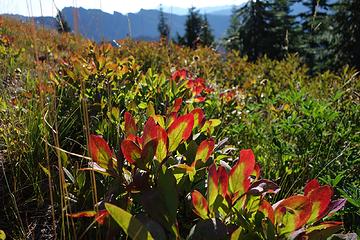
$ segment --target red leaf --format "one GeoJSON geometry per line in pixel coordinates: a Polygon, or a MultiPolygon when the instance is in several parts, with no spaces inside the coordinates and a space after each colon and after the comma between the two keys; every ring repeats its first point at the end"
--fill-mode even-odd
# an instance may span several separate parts
{"type": "Polygon", "coordinates": [[[194,124],[193,128],[197,127],[198,126],[202,126],[204,118],[205,118],[205,115],[202,109],[198,108],[197,108],[193,110],[189,113],[193,114],[194,118],[194,124]]]}
{"type": "Polygon", "coordinates": [[[200,103],[205,101],[206,99],[206,98],[202,96],[198,96],[194,98],[194,102],[196,103],[200,103]]]}
{"type": "Polygon", "coordinates": [[[229,179],[229,189],[231,193],[236,194],[239,196],[243,194],[249,189],[250,185],[250,178],[249,178],[254,169],[255,165],[255,157],[251,149],[246,149],[248,150],[241,150],[240,153],[240,157],[237,163],[233,167],[230,172],[229,179]]]}
{"type": "Polygon", "coordinates": [[[296,195],[283,200],[273,206],[275,215],[275,219],[277,230],[280,235],[292,232],[298,229],[304,225],[308,220],[311,214],[312,203],[308,197],[301,195],[296,195]]]}
{"type": "Polygon", "coordinates": [[[127,137],[132,134],[132,135],[136,135],[137,133],[137,129],[135,121],[132,116],[129,112],[125,112],[124,116],[125,122],[125,136],[127,137]]]}
{"type": "Polygon", "coordinates": [[[125,158],[130,164],[134,164],[141,156],[141,151],[139,147],[133,142],[129,140],[124,140],[121,144],[121,149],[123,154],[125,158]]]}
{"type": "Polygon", "coordinates": [[[315,189],[320,187],[320,185],[317,179],[313,179],[309,181],[306,185],[304,189],[304,194],[305,196],[308,195],[309,192],[315,189]]]}
{"type": "Polygon", "coordinates": [[[195,157],[195,161],[201,160],[202,162],[206,163],[206,162],[212,153],[214,149],[215,144],[213,139],[208,139],[210,140],[206,140],[202,141],[197,149],[196,155],[195,157]]]}
{"type": "Polygon", "coordinates": [[[142,145],[143,147],[150,141],[156,139],[158,135],[157,130],[157,126],[153,118],[151,117],[149,117],[149,118],[145,124],[144,126],[143,137],[142,135],[143,139],[142,145]]]}
{"type": "Polygon", "coordinates": [[[168,130],[169,144],[169,150],[170,152],[176,150],[180,143],[187,140],[190,136],[191,135],[194,123],[194,116],[191,114],[188,114],[181,116],[174,121],[170,126],[168,130]]]}
{"type": "Polygon", "coordinates": [[[175,98],[174,106],[172,108],[171,112],[178,112],[180,110],[182,102],[183,102],[183,99],[181,98],[177,98],[176,100],[175,98]]]}
{"type": "Polygon", "coordinates": [[[106,217],[110,214],[109,213],[108,211],[104,209],[105,210],[101,210],[96,214],[95,221],[96,221],[100,224],[103,225],[105,222],[106,217]]]}
{"type": "Polygon", "coordinates": [[[206,219],[208,214],[208,204],[206,200],[201,193],[196,190],[194,190],[191,195],[192,199],[192,203],[194,207],[194,212],[203,219],[206,219]]]}
{"type": "Polygon", "coordinates": [[[126,139],[127,140],[134,141],[132,142],[137,142],[137,139],[138,137],[132,134],[131,134],[127,136],[126,139]]]}
{"type": "Polygon", "coordinates": [[[100,210],[99,212],[93,211],[86,211],[70,214],[68,214],[66,215],[72,218],[76,218],[91,217],[95,217],[95,221],[96,221],[100,224],[104,224],[106,218],[109,214],[107,210],[100,210]]]}
{"type": "Polygon", "coordinates": [[[90,155],[99,166],[107,170],[112,167],[112,152],[108,144],[102,137],[103,136],[95,135],[90,135],[89,143],[89,147],[90,155]]]}
{"type": "Polygon", "coordinates": [[[274,211],[271,205],[268,201],[264,200],[262,200],[259,209],[260,212],[264,213],[265,217],[266,217],[274,224],[275,219],[274,212],[274,211]]]}
{"type": "Polygon", "coordinates": [[[311,200],[312,204],[311,216],[308,220],[308,223],[319,220],[325,216],[327,212],[330,201],[333,194],[333,190],[330,186],[326,185],[327,186],[322,186],[313,190],[309,192],[308,191],[307,197],[311,200]]]}
{"type": "Polygon", "coordinates": [[[173,73],[172,78],[172,80],[177,81],[181,80],[185,80],[187,75],[187,71],[184,69],[180,69],[182,70],[179,70],[173,73]]]}
{"type": "Polygon", "coordinates": [[[228,194],[228,186],[229,180],[228,175],[226,171],[225,167],[221,166],[220,165],[218,169],[219,183],[220,188],[219,190],[219,194],[223,197],[225,198],[228,194]]]}

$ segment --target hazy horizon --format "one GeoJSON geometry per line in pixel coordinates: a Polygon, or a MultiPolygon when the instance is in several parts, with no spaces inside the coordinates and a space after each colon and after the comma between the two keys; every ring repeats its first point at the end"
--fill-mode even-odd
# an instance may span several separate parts
{"type": "Polygon", "coordinates": [[[86,9],[98,9],[112,14],[114,11],[119,12],[124,14],[129,13],[135,13],[143,9],[159,9],[161,3],[166,8],[172,7],[177,8],[182,8],[186,9],[193,6],[199,8],[216,7],[236,5],[239,5],[247,1],[245,0],[217,0],[213,1],[205,0],[197,0],[199,1],[189,0],[178,1],[172,0],[167,1],[157,0],[134,0],[130,1],[108,0],[53,0],[1,0],[0,9],[0,14],[18,14],[26,16],[54,16],[57,14],[56,7],[61,10],[65,7],[82,7],[86,9]]]}

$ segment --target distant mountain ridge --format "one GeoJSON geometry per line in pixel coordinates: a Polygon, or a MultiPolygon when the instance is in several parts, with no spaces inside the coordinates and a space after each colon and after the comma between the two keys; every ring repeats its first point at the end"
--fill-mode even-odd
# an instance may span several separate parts
{"type": "MultiPolygon", "coordinates": [[[[88,9],[67,7],[62,10],[63,15],[73,30],[74,28],[74,12],[76,12],[78,19],[78,27],[79,31],[83,36],[96,41],[117,39],[121,39],[130,36],[135,39],[142,38],[158,40],[159,39],[159,35],[157,27],[159,22],[160,10],[146,10],[142,9],[137,13],[130,13],[126,15],[116,12],[111,14],[95,9],[88,9]]],[[[230,15],[219,15],[207,14],[209,23],[217,40],[225,34],[230,22],[230,15]]],[[[177,33],[181,35],[184,34],[184,26],[187,16],[172,14],[164,12],[164,14],[170,27],[170,31],[171,37],[175,38],[177,33]]]]}
{"type": "MultiPolygon", "coordinates": [[[[66,7],[62,11],[64,17],[72,29],[75,30],[74,22],[77,22],[77,28],[83,36],[97,42],[104,41],[110,41],[116,39],[122,39],[129,36],[134,39],[150,41],[155,41],[159,39],[159,35],[157,27],[159,21],[160,11],[156,9],[150,10],[146,10],[142,9],[136,13],[123,14],[118,12],[112,14],[96,9],[86,9],[82,8],[66,7]],[[78,16],[78,21],[74,21],[74,15],[78,16]]],[[[226,35],[226,31],[229,27],[233,6],[221,6],[217,7],[199,8],[201,14],[206,13],[210,26],[217,41],[226,35]]],[[[164,14],[170,27],[170,34],[172,38],[176,38],[177,34],[183,35],[185,31],[184,26],[187,17],[188,9],[176,8],[168,7],[164,6],[164,14]]],[[[52,17],[35,17],[34,19],[37,24],[48,28],[57,29],[57,24],[56,19],[52,17]]],[[[293,15],[305,10],[301,4],[295,4],[292,8],[293,15]]],[[[16,18],[22,21],[29,21],[31,18],[19,15],[8,15],[16,18]]],[[[245,3],[235,7],[237,8],[242,7],[245,3]]]]}

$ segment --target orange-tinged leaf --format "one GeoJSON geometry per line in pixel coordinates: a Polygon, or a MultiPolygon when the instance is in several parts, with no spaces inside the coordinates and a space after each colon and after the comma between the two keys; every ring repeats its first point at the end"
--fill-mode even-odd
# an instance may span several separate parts
{"type": "Polygon", "coordinates": [[[125,112],[124,116],[125,122],[125,136],[127,137],[132,134],[132,135],[136,135],[137,133],[137,129],[135,121],[131,114],[129,112],[125,112]]]}
{"type": "Polygon", "coordinates": [[[193,128],[196,128],[198,126],[202,126],[203,121],[205,117],[205,115],[202,109],[198,108],[193,109],[190,113],[193,114],[194,118],[194,124],[193,128]]]}
{"type": "Polygon", "coordinates": [[[113,162],[112,161],[112,152],[108,144],[102,137],[103,136],[95,135],[90,135],[89,144],[89,149],[91,156],[98,165],[103,168],[107,170],[112,167],[113,162]]]}
{"type": "Polygon", "coordinates": [[[95,222],[96,220],[99,224],[103,225],[105,222],[106,217],[109,215],[108,211],[106,210],[101,210],[96,214],[95,218],[95,222]]]}
{"type": "Polygon", "coordinates": [[[313,179],[309,181],[305,186],[304,190],[304,194],[305,196],[308,195],[309,192],[315,189],[320,187],[320,185],[317,179],[313,179]]]}
{"type": "Polygon", "coordinates": [[[208,168],[208,190],[207,195],[209,207],[211,208],[215,201],[218,195],[218,185],[219,179],[217,171],[216,166],[217,165],[213,164],[208,168]]]}
{"type": "Polygon", "coordinates": [[[275,220],[277,231],[279,235],[287,234],[296,230],[303,226],[308,220],[311,214],[312,203],[308,197],[301,195],[295,195],[283,200],[279,203],[278,203],[273,206],[275,215],[275,220]]]}
{"type": "Polygon", "coordinates": [[[84,212],[80,212],[69,214],[66,215],[70,217],[72,218],[76,218],[89,217],[95,217],[97,213],[96,211],[82,211],[84,212]]]}
{"type": "Polygon", "coordinates": [[[225,167],[221,166],[220,165],[218,169],[219,185],[219,194],[223,197],[225,198],[228,194],[228,186],[229,180],[228,175],[226,171],[225,167]]]}
{"type": "Polygon", "coordinates": [[[183,99],[181,98],[177,98],[176,100],[175,98],[174,104],[170,112],[178,112],[180,110],[182,102],[183,102],[183,99]]]}
{"type": "Polygon", "coordinates": [[[261,201],[261,204],[258,210],[264,214],[266,218],[267,217],[274,225],[275,218],[274,213],[274,211],[270,203],[264,199],[264,200],[261,201]]]}
{"type": "Polygon", "coordinates": [[[206,200],[201,193],[196,190],[194,190],[191,195],[192,199],[192,203],[194,207],[194,212],[203,219],[206,219],[208,214],[208,204],[206,200]]]}
{"type": "Polygon", "coordinates": [[[195,158],[195,161],[197,161],[199,160],[205,163],[207,163],[206,162],[212,153],[214,149],[215,144],[213,139],[208,139],[210,140],[205,140],[201,142],[197,150],[195,158]]]}
{"type": "Polygon", "coordinates": [[[333,195],[333,191],[331,187],[327,185],[325,185],[308,192],[307,196],[310,200],[312,203],[311,217],[308,219],[308,223],[310,223],[319,220],[325,216],[328,210],[328,207],[330,203],[332,195],[333,195]]]}
{"type": "Polygon", "coordinates": [[[134,164],[141,156],[141,151],[139,147],[133,142],[129,140],[124,140],[121,144],[121,149],[123,154],[125,158],[130,164],[134,164]]]}
{"type": "Polygon", "coordinates": [[[166,128],[167,130],[177,118],[177,113],[175,112],[171,112],[173,113],[170,113],[167,119],[166,124],[166,128]]]}
{"type": "Polygon", "coordinates": [[[187,140],[190,137],[194,123],[194,116],[191,114],[187,114],[182,116],[181,116],[174,121],[170,126],[168,130],[169,144],[169,151],[171,152],[175,150],[182,142],[187,140]]]}
{"type": "Polygon", "coordinates": [[[194,98],[194,102],[196,103],[200,103],[205,101],[206,99],[206,98],[202,96],[198,96],[194,98]]]}
{"type": "Polygon", "coordinates": [[[108,210],[100,210],[99,212],[93,211],[85,211],[76,213],[68,214],[67,215],[68,217],[75,218],[92,217],[94,217],[96,222],[97,221],[100,224],[104,224],[106,217],[110,214],[106,211],[108,210]]]}
{"type": "Polygon", "coordinates": [[[132,134],[128,135],[126,138],[126,140],[130,140],[131,141],[136,142],[138,137],[132,134]]]}
{"type": "Polygon", "coordinates": [[[241,150],[240,153],[240,157],[238,161],[233,167],[230,172],[229,179],[229,189],[231,193],[235,194],[235,193],[239,196],[245,193],[248,189],[250,185],[250,178],[249,178],[251,174],[254,170],[255,164],[255,157],[251,149],[246,149],[248,150],[241,150]]]}
{"type": "Polygon", "coordinates": [[[258,180],[260,178],[260,174],[261,170],[260,165],[257,163],[256,163],[253,171],[251,175],[254,176],[255,176],[255,180],[258,180]]]}
{"type": "Polygon", "coordinates": [[[187,71],[184,69],[179,70],[175,71],[172,75],[172,80],[177,81],[181,80],[185,80],[187,76],[187,71]]]}
{"type": "Polygon", "coordinates": [[[160,162],[161,162],[165,159],[167,155],[168,141],[168,137],[166,131],[161,126],[157,126],[157,134],[158,134],[157,138],[158,142],[156,152],[156,159],[160,162]]]}
{"type": "Polygon", "coordinates": [[[144,146],[150,141],[156,139],[158,135],[157,130],[157,126],[153,118],[151,117],[149,117],[149,118],[145,124],[144,127],[143,135],[143,139],[142,146],[144,146]]]}

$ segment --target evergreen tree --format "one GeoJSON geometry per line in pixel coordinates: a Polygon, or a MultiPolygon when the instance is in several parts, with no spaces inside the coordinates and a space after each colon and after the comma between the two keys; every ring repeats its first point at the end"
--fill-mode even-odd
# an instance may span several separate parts
{"type": "Polygon", "coordinates": [[[58,10],[58,12],[56,18],[57,24],[57,28],[58,32],[62,33],[63,32],[71,32],[71,29],[67,22],[64,18],[61,11],[58,10]]]}
{"type": "Polygon", "coordinates": [[[270,3],[269,18],[269,26],[266,46],[268,46],[268,49],[266,49],[267,55],[272,58],[281,59],[285,57],[288,53],[294,49],[294,44],[296,44],[296,35],[294,29],[295,24],[294,17],[290,15],[290,10],[291,2],[286,0],[274,0],[270,3]]]}
{"type": "Polygon", "coordinates": [[[302,33],[302,42],[299,44],[298,49],[302,57],[304,57],[305,61],[313,72],[324,69],[329,67],[333,61],[333,52],[331,48],[331,45],[334,40],[332,28],[332,24],[333,18],[329,13],[332,6],[329,2],[329,0],[306,0],[301,2],[308,10],[298,16],[301,17],[302,33]]]}
{"type": "Polygon", "coordinates": [[[240,26],[241,28],[239,16],[237,9],[234,7],[233,6],[232,12],[229,29],[228,27],[225,38],[223,39],[223,43],[224,47],[228,50],[240,50],[241,46],[241,44],[239,32],[240,26]]]}
{"type": "Polygon", "coordinates": [[[210,46],[212,45],[214,41],[214,37],[211,30],[208,20],[206,15],[205,14],[202,23],[201,31],[200,35],[200,39],[201,43],[205,46],[210,46]]]}
{"type": "Polygon", "coordinates": [[[336,19],[336,31],[338,34],[338,42],[336,48],[336,52],[339,59],[338,60],[339,65],[349,64],[356,67],[360,70],[360,0],[341,0],[337,9],[335,17],[336,19]]]}
{"type": "Polygon", "coordinates": [[[239,9],[237,13],[239,17],[240,21],[240,27],[238,31],[239,37],[240,46],[239,48],[242,55],[247,55],[250,60],[255,60],[259,57],[267,53],[266,49],[268,41],[266,40],[269,35],[269,15],[268,8],[269,10],[269,5],[268,1],[256,0],[250,0],[245,6],[239,9]]]}
{"type": "Polygon", "coordinates": [[[166,18],[163,11],[162,5],[160,5],[160,18],[158,26],[158,30],[160,34],[160,38],[168,39],[169,37],[170,32],[170,28],[168,24],[166,22],[166,18]]]}
{"type": "Polygon", "coordinates": [[[203,20],[198,10],[195,10],[195,7],[193,7],[189,9],[189,11],[185,25],[185,32],[184,39],[185,45],[190,47],[192,48],[196,48],[196,47],[200,41],[200,37],[202,30],[202,26],[203,20]]]}

